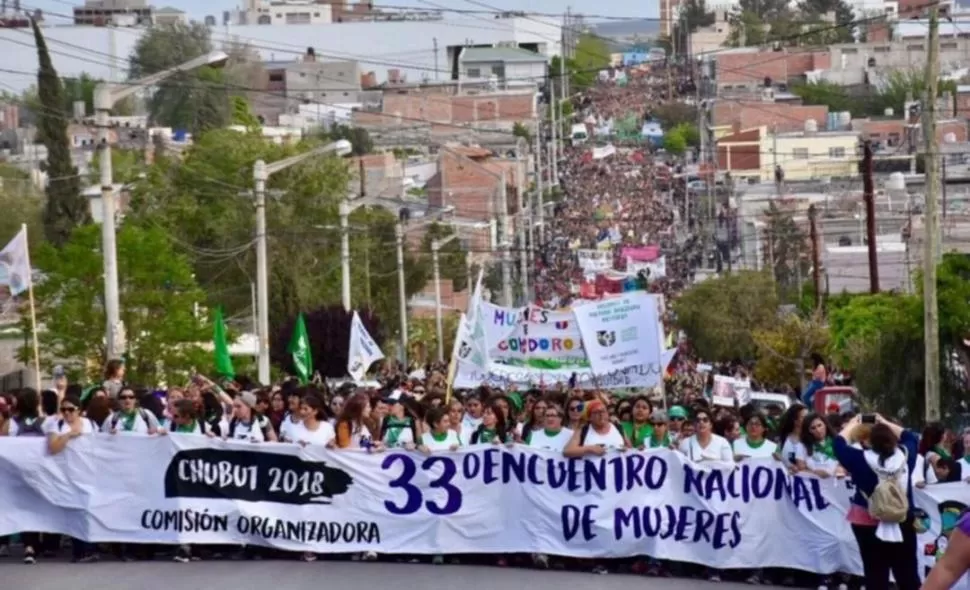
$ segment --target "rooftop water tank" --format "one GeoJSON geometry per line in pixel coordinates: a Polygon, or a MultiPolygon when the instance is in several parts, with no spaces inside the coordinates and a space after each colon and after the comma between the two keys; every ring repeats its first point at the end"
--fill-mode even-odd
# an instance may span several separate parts
{"type": "Polygon", "coordinates": [[[816,120],[812,119],[805,120],[804,129],[805,133],[815,133],[818,129],[818,125],[816,120]]]}
{"type": "Polygon", "coordinates": [[[886,190],[898,191],[902,191],[906,189],[905,177],[902,172],[892,172],[885,186],[886,190]]]}
{"type": "Polygon", "coordinates": [[[851,113],[847,111],[843,111],[838,113],[838,123],[840,129],[848,129],[851,125],[852,117],[851,113]]]}
{"type": "Polygon", "coordinates": [[[884,110],[884,116],[889,117],[893,117],[894,115],[894,109],[890,107],[884,110]]]}

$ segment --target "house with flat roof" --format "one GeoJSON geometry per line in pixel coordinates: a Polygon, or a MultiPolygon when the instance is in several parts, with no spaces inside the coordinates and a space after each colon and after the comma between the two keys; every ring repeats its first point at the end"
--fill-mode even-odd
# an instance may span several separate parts
{"type": "Polygon", "coordinates": [[[545,56],[535,52],[514,47],[468,47],[463,49],[459,57],[460,81],[469,83],[494,82],[497,89],[505,89],[518,86],[534,86],[543,84],[547,71],[547,61],[545,56]]]}

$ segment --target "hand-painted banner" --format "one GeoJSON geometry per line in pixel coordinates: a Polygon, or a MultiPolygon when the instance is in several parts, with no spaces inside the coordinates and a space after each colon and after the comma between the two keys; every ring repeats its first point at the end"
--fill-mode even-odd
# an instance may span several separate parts
{"type": "Polygon", "coordinates": [[[577,251],[578,264],[586,273],[594,273],[606,270],[612,269],[613,265],[613,254],[611,250],[591,249],[581,249],[577,251]]]}
{"type": "MultiPolygon", "coordinates": [[[[845,516],[852,490],[850,481],[793,476],[772,459],[749,460],[738,465],[694,464],[670,450],[608,452],[605,456],[571,461],[560,454],[518,446],[510,448],[487,445],[430,455],[402,452],[330,451],[323,447],[229,442],[189,435],[111,437],[107,435],[87,435],[71,441],[64,452],[51,457],[42,439],[0,438],[0,535],[29,531],[59,533],[94,542],[260,545],[295,551],[429,554],[448,553],[542,553],[579,557],[623,557],[643,555],[722,568],[780,567],[824,573],[862,571],[856,544],[845,516]]],[[[970,486],[949,483],[916,493],[922,552],[930,559],[970,500],[970,486]]]]}
{"type": "Polygon", "coordinates": [[[599,375],[635,366],[659,363],[663,338],[655,298],[641,291],[626,293],[621,297],[578,306],[573,309],[582,337],[591,368],[599,375]]]}

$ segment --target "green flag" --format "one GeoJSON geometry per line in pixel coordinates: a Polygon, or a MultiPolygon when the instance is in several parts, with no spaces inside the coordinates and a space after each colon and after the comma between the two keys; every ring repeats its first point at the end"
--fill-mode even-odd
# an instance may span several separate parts
{"type": "Polygon", "coordinates": [[[293,362],[297,375],[300,379],[301,383],[305,384],[308,382],[313,370],[309,339],[303,315],[301,312],[298,316],[288,348],[288,352],[292,355],[293,362]]]}
{"type": "Polygon", "coordinates": [[[221,376],[231,379],[235,376],[233,365],[229,350],[226,330],[221,307],[216,307],[214,315],[214,324],[213,337],[216,373],[221,376]]]}

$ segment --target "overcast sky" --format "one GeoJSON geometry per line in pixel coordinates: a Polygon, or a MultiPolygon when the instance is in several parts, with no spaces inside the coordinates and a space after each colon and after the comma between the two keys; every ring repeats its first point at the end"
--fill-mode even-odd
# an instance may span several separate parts
{"type": "MultiPolygon", "coordinates": [[[[600,0],[575,0],[568,2],[553,0],[530,0],[527,4],[530,11],[562,14],[569,6],[573,11],[591,15],[600,15],[610,17],[656,18],[658,14],[658,0],[611,0],[607,2],[600,0]]],[[[375,7],[386,6],[412,6],[416,8],[433,9],[440,7],[464,10],[489,10],[485,5],[501,10],[522,10],[523,4],[522,0],[487,0],[478,5],[462,0],[436,0],[425,2],[414,0],[379,0],[374,2],[375,7]]],[[[223,11],[238,7],[241,0],[159,0],[151,2],[155,7],[172,6],[188,12],[191,18],[200,19],[209,14],[217,16],[223,11]]],[[[57,22],[55,14],[71,15],[71,6],[83,4],[83,0],[21,0],[21,6],[28,9],[40,8],[51,15],[51,22],[57,22]]],[[[7,0],[7,5],[12,6],[14,0],[7,0]]]]}

